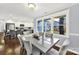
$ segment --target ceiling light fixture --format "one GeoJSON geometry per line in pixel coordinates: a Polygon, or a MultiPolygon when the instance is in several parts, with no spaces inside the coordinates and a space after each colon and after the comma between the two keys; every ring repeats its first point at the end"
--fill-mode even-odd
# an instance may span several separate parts
{"type": "Polygon", "coordinates": [[[28,7],[33,10],[36,10],[37,9],[37,5],[34,3],[28,3],[28,7]]]}
{"type": "Polygon", "coordinates": [[[37,4],[35,3],[27,3],[29,4],[25,4],[25,7],[29,8],[31,10],[37,10],[37,4]]]}

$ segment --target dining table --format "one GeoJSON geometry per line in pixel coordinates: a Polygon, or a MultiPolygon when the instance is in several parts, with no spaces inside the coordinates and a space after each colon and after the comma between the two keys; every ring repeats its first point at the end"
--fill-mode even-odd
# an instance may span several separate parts
{"type": "Polygon", "coordinates": [[[32,36],[34,35],[22,35],[23,38],[25,38],[21,40],[26,41],[30,41],[31,44],[37,48],[43,53],[47,53],[55,44],[59,42],[59,39],[56,39],[56,41],[50,44],[48,43],[42,43],[42,39],[40,40],[37,39],[32,36]]]}

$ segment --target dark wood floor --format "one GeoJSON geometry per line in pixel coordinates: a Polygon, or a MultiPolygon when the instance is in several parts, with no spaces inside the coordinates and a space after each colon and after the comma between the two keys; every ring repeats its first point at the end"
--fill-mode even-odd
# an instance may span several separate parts
{"type": "Polygon", "coordinates": [[[15,37],[15,38],[4,37],[4,39],[0,39],[0,55],[19,55],[20,53],[20,48],[21,50],[20,44],[18,38],[15,37]]]}

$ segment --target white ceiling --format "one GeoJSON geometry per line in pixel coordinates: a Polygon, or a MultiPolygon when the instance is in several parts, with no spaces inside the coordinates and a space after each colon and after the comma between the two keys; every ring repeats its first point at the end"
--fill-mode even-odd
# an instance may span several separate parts
{"type": "MultiPolygon", "coordinates": [[[[37,6],[38,4],[38,9],[34,11],[30,10],[26,7],[25,7],[23,3],[1,3],[0,6],[0,15],[8,15],[6,17],[10,16],[9,15],[17,17],[19,17],[21,18],[21,20],[19,20],[13,19],[16,21],[25,21],[23,22],[28,21],[32,21],[33,19],[47,14],[52,13],[56,11],[60,10],[71,7],[72,6],[77,5],[74,3],[69,4],[71,3],[38,3],[37,6]],[[22,19],[23,17],[25,19],[22,19]]],[[[18,19],[19,19],[20,18],[18,18],[18,19]]]]}

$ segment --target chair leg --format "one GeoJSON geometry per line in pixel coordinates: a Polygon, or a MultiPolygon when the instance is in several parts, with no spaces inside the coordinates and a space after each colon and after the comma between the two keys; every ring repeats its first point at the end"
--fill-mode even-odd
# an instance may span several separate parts
{"type": "Polygon", "coordinates": [[[45,55],[45,53],[44,53],[41,51],[40,50],[40,55],[45,55]]]}
{"type": "Polygon", "coordinates": [[[42,52],[40,50],[40,55],[42,55],[42,52]]]}
{"type": "Polygon", "coordinates": [[[20,54],[23,55],[27,55],[27,52],[25,48],[21,48],[20,54]]]}

